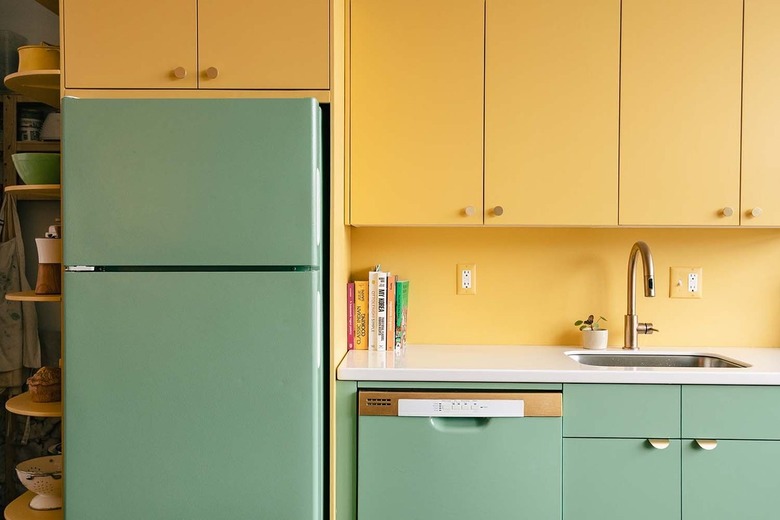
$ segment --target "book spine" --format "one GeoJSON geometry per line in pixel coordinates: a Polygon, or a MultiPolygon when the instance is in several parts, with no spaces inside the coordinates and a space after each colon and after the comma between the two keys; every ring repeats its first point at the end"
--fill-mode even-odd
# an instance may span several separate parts
{"type": "Polygon", "coordinates": [[[377,328],[376,332],[377,336],[377,351],[383,351],[387,350],[387,272],[378,271],[377,276],[377,328]]]}
{"type": "Polygon", "coordinates": [[[368,281],[355,281],[355,349],[362,350],[368,350],[368,281]]]}
{"type": "Polygon", "coordinates": [[[405,280],[398,280],[396,284],[396,326],[394,350],[403,350],[406,346],[408,315],[408,303],[409,281],[405,280]]]}
{"type": "Polygon", "coordinates": [[[355,346],[355,330],[354,326],[355,296],[355,282],[349,282],[347,286],[347,342],[348,350],[354,350],[355,346]]]}
{"type": "Polygon", "coordinates": [[[374,351],[377,350],[377,292],[378,272],[374,271],[370,271],[368,277],[368,350],[374,351]]]}
{"type": "Polygon", "coordinates": [[[396,284],[397,276],[388,272],[387,283],[387,338],[386,343],[388,351],[394,349],[395,333],[395,317],[396,295],[396,284]]]}

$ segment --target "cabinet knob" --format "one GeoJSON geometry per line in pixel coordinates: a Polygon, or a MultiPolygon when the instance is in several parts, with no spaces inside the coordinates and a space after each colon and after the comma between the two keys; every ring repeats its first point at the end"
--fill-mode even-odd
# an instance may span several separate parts
{"type": "Polygon", "coordinates": [[[648,439],[648,443],[654,448],[660,450],[666,449],[670,444],[670,440],[668,439],[648,439]]]}
{"type": "Polygon", "coordinates": [[[503,207],[501,206],[495,206],[493,209],[493,213],[495,216],[499,216],[503,215],[504,211],[503,207]]]}
{"type": "Polygon", "coordinates": [[[186,69],[183,67],[177,67],[172,71],[175,78],[179,79],[183,79],[186,77],[187,73],[186,69]]]}
{"type": "Polygon", "coordinates": [[[717,440],[705,439],[696,439],[695,442],[700,448],[708,451],[716,449],[718,443],[717,440]]]}
{"type": "Polygon", "coordinates": [[[754,207],[750,213],[750,215],[753,217],[759,217],[761,216],[763,212],[761,208],[759,207],[754,207]]]}
{"type": "Polygon", "coordinates": [[[219,73],[218,69],[215,67],[208,67],[210,68],[206,69],[205,74],[209,79],[215,79],[218,77],[219,73]]]}
{"type": "Polygon", "coordinates": [[[464,214],[469,217],[474,215],[475,214],[475,210],[474,206],[468,206],[464,208],[464,214]]]}
{"type": "Polygon", "coordinates": [[[734,211],[732,207],[724,207],[721,211],[721,215],[725,217],[730,217],[733,215],[734,211]]]}

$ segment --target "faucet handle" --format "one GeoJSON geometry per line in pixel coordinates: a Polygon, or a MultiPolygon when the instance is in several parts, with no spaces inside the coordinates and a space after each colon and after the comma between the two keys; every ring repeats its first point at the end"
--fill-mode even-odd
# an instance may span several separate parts
{"type": "Polygon", "coordinates": [[[637,333],[640,334],[651,334],[654,332],[660,332],[659,330],[654,328],[652,323],[638,323],[637,326],[637,333]]]}

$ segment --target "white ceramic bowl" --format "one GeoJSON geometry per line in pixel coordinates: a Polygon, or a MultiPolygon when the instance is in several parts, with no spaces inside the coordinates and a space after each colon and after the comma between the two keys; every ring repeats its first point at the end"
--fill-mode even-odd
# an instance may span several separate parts
{"type": "Polygon", "coordinates": [[[19,479],[26,488],[37,495],[30,501],[30,508],[37,510],[47,510],[60,509],[62,505],[62,455],[54,455],[30,459],[20,463],[15,467],[19,479]]]}
{"type": "Polygon", "coordinates": [[[40,130],[40,140],[61,140],[61,116],[59,112],[51,112],[46,117],[40,130]]]}

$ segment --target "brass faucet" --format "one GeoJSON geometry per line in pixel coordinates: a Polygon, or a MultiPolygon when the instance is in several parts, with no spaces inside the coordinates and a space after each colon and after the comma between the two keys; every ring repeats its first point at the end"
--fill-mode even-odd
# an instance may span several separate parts
{"type": "Polygon", "coordinates": [[[624,323],[624,349],[631,350],[638,350],[638,334],[651,334],[659,330],[654,328],[652,323],[639,323],[636,311],[636,265],[637,253],[641,254],[644,274],[644,296],[649,297],[655,297],[654,268],[652,254],[647,244],[641,240],[633,244],[629,257],[628,266],[628,285],[627,312],[624,323]]]}

